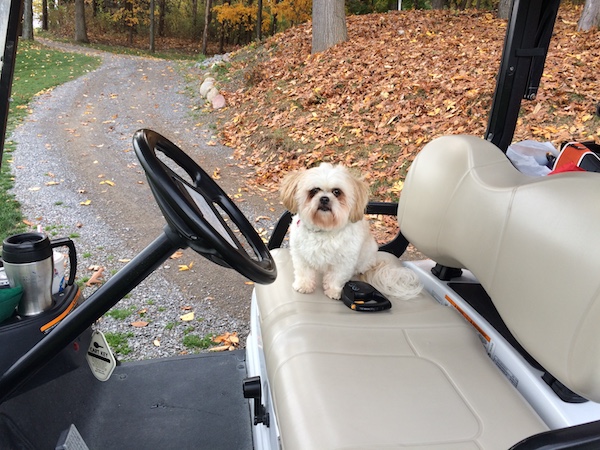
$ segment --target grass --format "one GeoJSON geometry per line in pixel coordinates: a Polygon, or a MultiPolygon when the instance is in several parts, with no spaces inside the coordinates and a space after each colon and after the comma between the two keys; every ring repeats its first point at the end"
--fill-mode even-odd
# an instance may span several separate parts
{"type": "Polygon", "coordinates": [[[130,306],[132,307],[121,309],[113,309],[107,312],[106,315],[111,317],[115,319],[116,320],[124,320],[130,316],[136,311],[136,307],[134,306],[130,306]]]}
{"type": "MultiPolygon", "coordinates": [[[[95,69],[100,63],[100,59],[82,54],[66,53],[48,49],[34,42],[20,41],[18,46],[6,136],[9,137],[14,129],[29,113],[28,106],[36,95],[73,79],[95,69]]],[[[16,147],[16,143],[6,140],[0,173],[0,239],[25,230],[19,204],[10,191],[14,184],[10,168],[13,153],[16,147]]]]}
{"type": "Polygon", "coordinates": [[[183,338],[183,345],[188,348],[201,349],[206,349],[214,345],[214,343],[212,340],[213,336],[212,334],[208,334],[203,337],[195,334],[186,334],[183,338]]]}
{"type": "Polygon", "coordinates": [[[127,340],[135,335],[131,332],[123,333],[108,332],[104,334],[107,342],[113,351],[114,352],[121,355],[127,355],[133,351],[129,346],[129,341],[127,340]]]}

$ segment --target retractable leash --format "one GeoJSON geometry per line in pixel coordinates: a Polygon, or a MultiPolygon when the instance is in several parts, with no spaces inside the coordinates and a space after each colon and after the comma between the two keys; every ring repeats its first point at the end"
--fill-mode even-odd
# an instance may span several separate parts
{"type": "Polygon", "coordinates": [[[372,312],[383,311],[391,308],[392,306],[391,302],[382,294],[371,285],[365,282],[359,281],[349,281],[344,286],[342,293],[342,299],[345,305],[349,307],[350,309],[361,312],[372,312]]]}

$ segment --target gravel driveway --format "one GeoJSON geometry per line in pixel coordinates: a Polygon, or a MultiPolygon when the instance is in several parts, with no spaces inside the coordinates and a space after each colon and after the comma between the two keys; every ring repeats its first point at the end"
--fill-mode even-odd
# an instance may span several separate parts
{"type": "MultiPolygon", "coordinates": [[[[139,128],[150,128],[163,134],[187,152],[209,173],[217,172],[221,178],[217,181],[227,193],[238,196],[246,173],[232,158],[232,151],[218,144],[212,133],[210,112],[202,112],[203,102],[189,94],[199,87],[201,70],[181,66],[176,62],[141,57],[121,56],[93,51],[104,60],[99,69],[38,97],[33,105],[33,112],[11,137],[17,144],[12,167],[16,177],[14,193],[21,203],[24,216],[36,227],[40,225],[52,236],[73,236],[78,252],[78,279],[92,276],[91,266],[104,266],[104,282],[160,234],[165,222],[154,201],[131,145],[132,134],[139,128]],[[183,71],[194,72],[197,81],[189,85],[183,77],[183,71]]],[[[199,350],[184,346],[184,336],[203,338],[209,334],[236,332],[242,337],[242,347],[249,329],[249,310],[252,285],[237,272],[217,266],[188,249],[177,259],[170,259],[114,308],[119,312],[103,318],[96,324],[99,329],[127,337],[130,352],[123,358],[132,360],[170,356],[199,350]],[[194,320],[184,322],[180,316],[194,312],[194,320]],[[144,328],[131,326],[136,321],[149,322],[144,328]],[[191,270],[180,271],[180,265],[191,266],[191,270]]],[[[256,228],[270,229],[282,210],[277,200],[242,192],[239,205],[256,228]]],[[[87,297],[96,287],[86,287],[84,293],[87,297]]],[[[68,50],[82,50],[48,42],[68,50]]]]}

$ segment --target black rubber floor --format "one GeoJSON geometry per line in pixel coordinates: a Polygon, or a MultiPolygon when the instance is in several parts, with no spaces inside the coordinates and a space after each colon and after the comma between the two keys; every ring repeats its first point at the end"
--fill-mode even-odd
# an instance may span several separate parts
{"type": "Polygon", "coordinates": [[[246,374],[245,356],[243,350],[216,354],[207,354],[129,363],[117,367],[110,380],[103,383],[96,380],[85,366],[12,399],[0,407],[0,431],[6,436],[11,435],[20,448],[55,448],[61,432],[74,424],[88,447],[94,449],[252,449],[252,440],[248,401],[243,398],[242,381],[246,374]]]}

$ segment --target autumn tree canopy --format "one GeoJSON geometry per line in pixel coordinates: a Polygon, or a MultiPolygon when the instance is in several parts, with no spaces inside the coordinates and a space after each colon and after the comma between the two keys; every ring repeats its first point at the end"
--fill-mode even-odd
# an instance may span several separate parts
{"type": "MultiPolygon", "coordinates": [[[[155,18],[157,23],[158,46],[173,39],[188,40],[190,47],[199,47],[201,34],[206,31],[209,53],[222,53],[233,48],[247,44],[259,36],[267,37],[294,26],[310,21],[313,16],[313,0],[210,0],[156,0],[155,18]],[[261,33],[257,32],[258,4],[262,4],[261,33]]],[[[37,0],[34,4],[34,14],[47,19],[49,31],[71,39],[75,36],[77,40],[85,41],[85,30],[94,37],[92,41],[148,48],[150,29],[150,0],[60,0],[41,3],[37,0]],[[84,6],[84,14],[75,14],[75,4],[84,6]],[[121,37],[125,37],[126,42],[121,42],[121,37]]],[[[387,11],[397,9],[399,1],[392,0],[314,0],[316,11],[314,23],[317,34],[316,43],[321,39],[329,39],[327,32],[337,36],[332,42],[344,41],[345,16],[387,11]]],[[[514,0],[402,0],[402,9],[418,9],[427,8],[451,10],[477,9],[497,13],[500,6],[510,4],[514,0]]],[[[587,0],[579,27],[583,28],[589,17],[597,17],[599,0],[587,0]]],[[[33,21],[33,14],[25,17],[24,29],[33,21]]]]}

